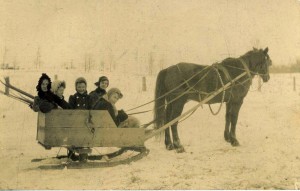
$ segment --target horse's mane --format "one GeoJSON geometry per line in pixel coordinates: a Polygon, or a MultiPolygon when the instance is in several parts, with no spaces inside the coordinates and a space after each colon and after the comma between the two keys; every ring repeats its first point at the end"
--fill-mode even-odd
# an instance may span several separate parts
{"type": "Polygon", "coordinates": [[[252,48],[254,49],[247,52],[243,55],[240,57],[249,56],[254,53],[259,52],[263,52],[263,49],[252,48]]]}

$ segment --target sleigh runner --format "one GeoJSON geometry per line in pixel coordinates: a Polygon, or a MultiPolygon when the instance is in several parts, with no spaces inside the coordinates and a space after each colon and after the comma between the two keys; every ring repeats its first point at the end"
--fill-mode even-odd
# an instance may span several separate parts
{"type": "MultiPolygon", "coordinates": [[[[77,160],[73,159],[75,161],[85,161],[89,160],[100,161],[104,156],[111,159],[120,155],[127,151],[135,151],[137,154],[132,157],[120,160],[108,162],[110,164],[105,164],[106,162],[93,163],[94,166],[105,166],[109,165],[112,166],[125,163],[129,163],[133,161],[141,158],[147,155],[149,151],[144,146],[145,129],[141,128],[117,128],[108,111],[100,110],[53,110],[47,114],[39,112],[38,114],[37,141],[46,149],[50,149],[54,147],[65,147],[79,155],[77,160]],[[121,148],[115,152],[102,155],[91,155],[92,149],[98,147],[116,147],[121,148]]],[[[68,156],[58,156],[58,158],[65,158],[68,156]]],[[[74,166],[75,163],[67,165],[74,166]]]]}

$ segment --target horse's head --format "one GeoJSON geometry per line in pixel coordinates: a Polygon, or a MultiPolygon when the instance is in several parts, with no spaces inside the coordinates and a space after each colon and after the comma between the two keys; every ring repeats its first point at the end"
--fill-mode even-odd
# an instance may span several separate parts
{"type": "Polygon", "coordinates": [[[264,49],[259,49],[253,48],[253,50],[247,53],[249,60],[250,68],[251,72],[252,72],[260,76],[263,80],[263,82],[267,82],[270,78],[269,72],[269,68],[272,64],[272,62],[268,54],[268,47],[263,50],[264,49]]]}

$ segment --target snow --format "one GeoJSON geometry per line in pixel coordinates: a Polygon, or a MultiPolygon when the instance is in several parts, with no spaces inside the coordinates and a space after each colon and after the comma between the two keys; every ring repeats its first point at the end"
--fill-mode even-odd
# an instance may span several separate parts
{"type": "MultiPolygon", "coordinates": [[[[125,165],[103,168],[75,169],[42,169],[38,167],[44,165],[59,164],[65,160],[52,159],[59,153],[64,155],[67,150],[58,148],[46,150],[36,142],[37,114],[32,111],[25,105],[1,94],[0,115],[0,189],[295,189],[294,184],[300,181],[300,122],[299,118],[300,110],[300,74],[272,74],[270,81],[262,85],[261,92],[257,91],[258,83],[257,77],[253,80],[253,84],[247,96],[241,109],[237,126],[237,137],[241,146],[233,147],[223,139],[225,106],[216,117],[211,114],[207,105],[199,109],[190,117],[179,124],[179,135],[186,152],[178,154],[174,151],[167,151],[164,147],[163,138],[153,138],[144,143],[150,151],[149,155],[138,161],[125,165]],[[293,91],[293,76],[297,81],[296,91],[293,91]],[[46,159],[36,162],[32,162],[33,159],[46,159]]],[[[75,92],[74,83],[77,77],[82,76],[88,80],[88,92],[95,88],[94,84],[102,74],[108,76],[110,80],[110,87],[119,87],[125,96],[117,103],[117,107],[126,110],[150,101],[154,98],[155,76],[146,76],[147,82],[147,92],[142,92],[142,76],[126,74],[103,72],[86,72],[71,70],[64,71],[48,71],[49,76],[54,80],[54,75],[58,74],[58,79],[65,80],[67,85],[65,93],[66,98],[75,92]]],[[[12,84],[34,95],[36,94],[35,87],[42,71],[23,71],[0,71],[1,77],[9,76],[12,84]]],[[[135,115],[144,123],[151,121],[153,113],[135,115]]],[[[185,111],[194,106],[195,102],[186,103],[185,111]]],[[[137,111],[152,109],[154,105],[150,105],[137,111]]],[[[213,110],[217,109],[218,105],[213,105],[213,110]]],[[[101,152],[106,149],[96,148],[101,152]]]]}

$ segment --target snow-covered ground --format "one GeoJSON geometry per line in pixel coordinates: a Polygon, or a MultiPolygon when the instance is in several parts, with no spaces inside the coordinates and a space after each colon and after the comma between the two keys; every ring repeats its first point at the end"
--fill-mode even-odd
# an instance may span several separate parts
{"type": "MultiPolygon", "coordinates": [[[[257,91],[258,79],[253,79],[253,85],[242,106],[237,127],[237,136],[241,146],[233,147],[223,139],[225,106],[218,116],[213,116],[206,105],[198,110],[189,118],[179,124],[179,134],[186,151],[179,154],[174,151],[168,151],[164,149],[163,139],[150,139],[145,144],[150,150],[149,155],[138,161],[127,165],[103,168],[48,170],[37,168],[42,164],[56,164],[60,162],[56,159],[51,159],[59,152],[64,155],[67,150],[56,148],[47,151],[36,142],[37,114],[31,111],[26,105],[0,94],[0,109],[0,189],[294,189],[296,182],[300,180],[300,74],[272,74],[270,81],[262,86],[261,92],[257,91]],[[293,91],[293,79],[295,75],[297,82],[296,91],[293,91]],[[39,162],[32,162],[32,159],[40,159],[45,158],[47,159],[39,162]]],[[[110,87],[119,87],[125,96],[120,101],[117,106],[126,110],[151,100],[154,96],[155,76],[147,76],[147,92],[142,92],[142,76],[135,76],[128,74],[115,74],[95,72],[88,73],[72,71],[47,71],[53,80],[56,73],[58,78],[66,81],[67,85],[65,93],[66,98],[75,92],[74,85],[76,77],[83,76],[88,80],[88,92],[96,87],[92,84],[97,81],[100,75],[105,74],[110,78],[110,87]]],[[[1,80],[5,76],[9,76],[12,84],[35,95],[35,87],[42,72],[30,71],[0,71],[1,80]]],[[[136,115],[144,124],[152,119],[151,113],[136,115]]],[[[186,105],[185,110],[196,104],[195,102],[190,102],[186,105]]],[[[140,110],[152,109],[152,105],[140,110]]],[[[212,107],[217,109],[218,105],[212,107]]]]}

